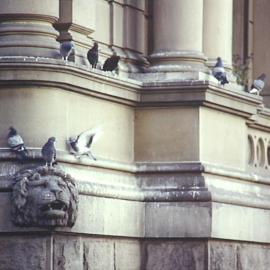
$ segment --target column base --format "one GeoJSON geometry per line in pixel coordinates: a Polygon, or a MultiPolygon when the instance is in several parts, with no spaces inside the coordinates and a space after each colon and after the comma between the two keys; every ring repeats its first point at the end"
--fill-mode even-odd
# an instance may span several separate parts
{"type": "Polygon", "coordinates": [[[133,73],[129,75],[129,79],[130,78],[140,81],[144,83],[168,82],[188,81],[197,80],[204,80],[216,82],[218,81],[210,74],[208,74],[204,72],[193,70],[189,70],[191,71],[187,71],[179,72],[181,71],[175,72],[161,72],[141,73],[133,73]]]}
{"type": "Polygon", "coordinates": [[[145,81],[172,81],[195,80],[209,80],[211,72],[205,64],[206,58],[201,52],[193,51],[158,51],[150,55],[148,59],[151,65],[143,70],[144,74],[133,74],[131,75],[133,78],[145,81]]]}
{"type": "Polygon", "coordinates": [[[119,74],[123,75],[128,77],[130,73],[142,73],[149,64],[147,60],[143,55],[143,54],[137,51],[128,49],[124,49],[120,47],[112,46],[112,50],[118,55],[120,56],[121,60],[119,64],[119,74]]]}
{"type": "Polygon", "coordinates": [[[33,18],[30,17],[25,21],[18,19],[13,19],[11,18],[6,21],[0,23],[0,56],[28,56],[39,57],[56,58],[60,58],[59,44],[56,40],[57,35],[57,31],[52,27],[53,19],[45,17],[40,16],[33,18]]]}

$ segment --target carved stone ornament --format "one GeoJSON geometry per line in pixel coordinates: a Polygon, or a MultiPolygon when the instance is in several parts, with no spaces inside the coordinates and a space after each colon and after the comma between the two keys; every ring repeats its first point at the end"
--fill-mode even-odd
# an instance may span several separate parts
{"type": "Polygon", "coordinates": [[[42,166],[34,169],[30,169],[18,172],[14,177],[15,182],[13,186],[12,199],[12,220],[15,225],[22,226],[51,226],[72,227],[75,223],[78,211],[78,192],[75,183],[75,181],[70,175],[59,169],[42,166]]]}

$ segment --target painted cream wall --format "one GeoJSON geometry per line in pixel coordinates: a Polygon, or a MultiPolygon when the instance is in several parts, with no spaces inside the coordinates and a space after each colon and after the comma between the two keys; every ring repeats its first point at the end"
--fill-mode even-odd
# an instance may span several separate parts
{"type": "Polygon", "coordinates": [[[166,162],[175,161],[194,161],[199,160],[199,146],[198,142],[199,134],[199,109],[195,107],[194,108],[190,107],[168,108],[144,108],[136,110],[135,123],[135,161],[162,161],[166,162]]]}
{"type": "Polygon", "coordinates": [[[66,139],[71,136],[75,136],[88,129],[100,126],[102,130],[102,134],[99,140],[93,148],[93,152],[98,157],[125,162],[133,162],[133,146],[134,116],[133,109],[127,106],[91,97],[85,95],[53,88],[34,86],[32,87],[17,87],[10,89],[1,89],[0,94],[0,114],[5,116],[0,119],[1,132],[0,139],[1,147],[6,147],[6,138],[9,126],[15,126],[24,138],[25,142],[28,147],[41,147],[47,141],[48,137],[54,136],[58,139],[57,146],[57,150],[67,150],[66,139]]]}
{"type": "Polygon", "coordinates": [[[223,166],[227,166],[237,168],[244,170],[246,163],[247,130],[244,119],[238,116],[206,107],[200,107],[200,160],[203,162],[207,162],[223,166]]]}

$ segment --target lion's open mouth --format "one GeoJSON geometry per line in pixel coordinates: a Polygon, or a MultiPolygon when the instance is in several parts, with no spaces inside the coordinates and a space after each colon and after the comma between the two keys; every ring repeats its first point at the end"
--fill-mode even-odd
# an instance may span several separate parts
{"type": "Polygon", "coordinates": [[[58,200],[54,200],[56,201],[51,202],[40,207],[40,209],[42,213],[42,215],[44,215],[49,218],[62,218],[64,217],[67,210],[67,205],[63,202],[58,200]]]}

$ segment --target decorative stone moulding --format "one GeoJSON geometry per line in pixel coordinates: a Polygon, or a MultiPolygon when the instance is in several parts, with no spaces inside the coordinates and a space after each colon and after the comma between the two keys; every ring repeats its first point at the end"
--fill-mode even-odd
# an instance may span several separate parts
{"type": "Polygon", "coordinates": [[[78,193],[75,181],[70,175],[59,169],[42,166],[37,168],[20,171],[14,177],[14,182],[12,194],[12,210],[11,214],[13,223],[18,226],[31,226],[54,227],[58,226],[65,227],[72,227],[75,223],[77,217],[78,207],[78,193]]]}
{"type": "Polygon", "coordinates": [[[248,148],[247,161],[248,165],[254,168],[258,168],[268,170],[270,169],[270,138],[266,138],[265,136],[260,136],[248,134],[248,148]]]}
{"type": "Polygon", "coordinates": [[[0,56],[28,56],[52,58],[60,58],[59,49],[59,44],[56,40],[58,33],[53,27],[53,24],[58,20],[59,10],[59,5],[58,1],[52,0],[37,1],[27,0],[22,1],[20,0],[1,0],[0,19],[0,56]]]}
{"type": "Polygon", "coordinates": [[[59,49],[59,45],[56,39],[57,35],[57,31],[52,27],[51,21],[47,20],[50,17],[34,16],[31,17],[20,15],[16,17],[5,17],[0,14],[0,52],[1,56],[33,56],[37,57],[60,58],[59,49]],[[42,22],[37,20],[41,20],[42,18],[42,22]]]}
{"type": "Polygon", "coordinates": [[[95,13],[96,5],[95,1],[83,0],[78,1],[66,0],[59,0],[59,19],[54,24],[54,28],[60,33],[56,40],[60,42],[72,40],[75,46],[75,50],[70,56],[69,60],[80,64],[87,65],[88,63],[86,58],[87,52],[93,42],[92,38],[89,37],[95,31],[95,13]]]}
{"type": "Polygon", "coordinates": [[[172,51],[160,50],[151,54],[148,59],[152,65],[146,70],[149,72],[175,72],[180,71],[178,72],[187,71],[203,71],[207,72],[209,70],[205,67],[206,57],[201,52],[193,51],[172,51]]]}

